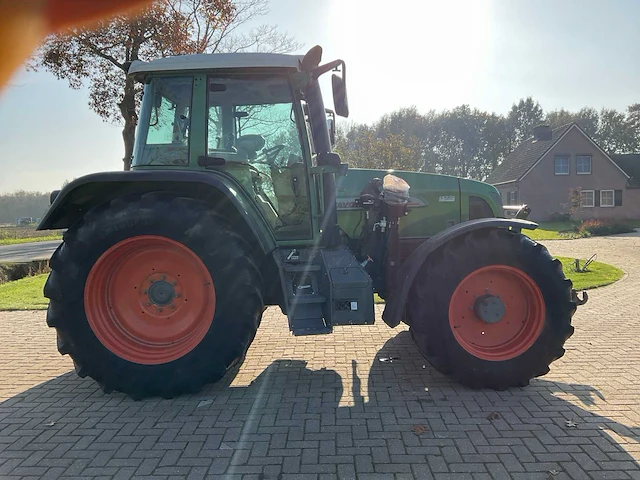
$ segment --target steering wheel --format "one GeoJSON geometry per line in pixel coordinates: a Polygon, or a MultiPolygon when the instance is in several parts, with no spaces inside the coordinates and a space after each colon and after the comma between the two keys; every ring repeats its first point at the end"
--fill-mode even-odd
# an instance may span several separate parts
{"type": "Polygon", "coordinates": [[[277,166],[276,163],[278,156],[283,149],[287,146],[283,144],[279,144],[269,148],[263,149],[261,153],[265,156],[268,164],[272,166],[277,166]]]}

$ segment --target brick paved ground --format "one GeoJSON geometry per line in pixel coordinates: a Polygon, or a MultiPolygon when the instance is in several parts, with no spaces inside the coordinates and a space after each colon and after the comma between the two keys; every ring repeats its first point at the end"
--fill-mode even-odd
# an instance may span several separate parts
{"type": "Polygon", "coordinates": [[[617,285],[593,291],[590,302],[575,316],[576,333],[567,343],[567,354],[553,365],[551,373],[526,388],[502,392],[470,392],[437,373],[419,356],[403,328],[392,330],[382,323],[371,327],[342,327],[331,336],[294,338],[288,335],[285,319],[276,308],[268,310],[246,361],[236,376],[193,397],[135,402],[119,394],[103,395],[91,380],[76,378],[69,357],[60,357],[55,349],[55,334],[44,325],[44,313],[0,313],[0,478],[138,478],[153,479],[192,478],[315,479],[355,478],[372,479],[631,479],[640,479],[640,321],[637,314],[640,303],[640,238],[619,237],[546,243],[555,255],[585,256],[598,252],[598,259],[621,266],[629,274],[617,285]],[[378,360],[390,356],[400,358],[391,363],[378,360]]]}

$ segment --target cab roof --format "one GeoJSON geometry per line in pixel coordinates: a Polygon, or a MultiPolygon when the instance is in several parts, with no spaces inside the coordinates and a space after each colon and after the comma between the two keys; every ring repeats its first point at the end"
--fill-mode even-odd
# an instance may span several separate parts
{"type": "Polygon", "coordinates": [[[174,56],[153,60],[148,62],[138,61],[132,62],[128,74],[143,74],[153,72],[186,71],[191,70],[209,70],[251,68],[282,68],[299,70],[300,64],[303,56],[297,55],[262,53],[216,53],[212,54],[199,54],[174,56]]]}

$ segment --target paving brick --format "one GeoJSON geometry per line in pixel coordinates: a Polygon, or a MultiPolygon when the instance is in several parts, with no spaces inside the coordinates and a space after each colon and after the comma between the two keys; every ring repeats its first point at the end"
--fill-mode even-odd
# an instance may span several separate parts
{"type": "Polygon", "coordinates": [[[300,470],[300,457],[285,457],[283,464],[283,473],[298,473],[300,470]]]}
{"type": "Polygon", "coordinates": [[[427,461],[432,472],[433,473],[441,473],[448,472],[448,467],[443,457],[435,455],[427,455],[427,461]]]}
{"type": "Polygon", "coordinates": [[[342,465],[338,465],[338,478],[341,480],[356,480],[356,473],[354,465],[344,464],[340,464],[342,465]]]}
{"type": "Polygon", "coordinates": [[[600,471],[596,472],[590,472],[591,478],[594,480],[628,480],[630,477],[628,473],[623,471],[600,471]]]}
{"type": "Polygon", "coordinates": [[[544,242],[555,255],[586,258],[596,251],[600,260],[620,266],[629,274],[624,281],[591,292],[590,301],[573,316],[574,334],[565,344],[566,354],[552,365],[550,374],[533,380],[528,387],[501,392],[468,390],[434,371],[419,354],[403,326],[390,330],[382,321],[372,326],[339,327],[331,336],[293,337],[288,331],[286,318],[276,309],[268,308],[243,365],[222,383],[205,387],[201,393],[168,400],[151,399],[135,402],[120,394],[104,395],[92,380],[76,377],[70,357],[57,354],[54,331],[46,327],[43,312],[0,312],[0,328],[13,334],[0,339],[0,478],[97,478],[194,479],[210,478],[272,480],[280,478],[320,478],[469,479],[546,479],[561,479],[606,478],[640,479],[640,449],[634,439],[640,419],[640,359],[635,332],[639,331],[640,237],[632,236],[544,242]],[[381,356],[398,356],[399,362],[379,362],[381,356]],[[498,411],[501,418],[488,421],[487,414],[498,411]],[[413,429],[420,424],[428,429],[419,435],[413,429]],[[566,427],[566,420],[576,421],[577,428],[566,427]]]}
{"type": "Polygon", "coordinates": [[[333,473],[337,472],[337,465],[333,464],[301,464],[300,469],[301,473],[311,473],[318,474],[329,473],[333,474],[333,473]]]}
{"type": "Polygon", "coordinates": [[[385,473],[396,473],[396,476],[405,473],[411,473],[411,464],[407,463],[393,463],[391,464],[375,464],[374,467],[376,472],[385,473]]]}
{"type": "Polygon", "coordinates": [[[369,455],[356,455],[354,458],[356,471],[359,475],[365,473],[374,471],[372,457],[369,455]]]}

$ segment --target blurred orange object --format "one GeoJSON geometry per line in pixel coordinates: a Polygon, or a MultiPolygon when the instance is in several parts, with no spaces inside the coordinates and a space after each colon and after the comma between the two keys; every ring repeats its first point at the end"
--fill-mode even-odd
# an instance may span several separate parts
{"type": "Polygon", "coordinates": [[[150,4],[153,0],[0,0],[0,90],[4,87],[15,71],[22,63],[28,59],[48,34],[59,32],[67,28],[82,26],[91,26],[92,23],[119,13],[126,13],[140,9],[150,4]]]}

